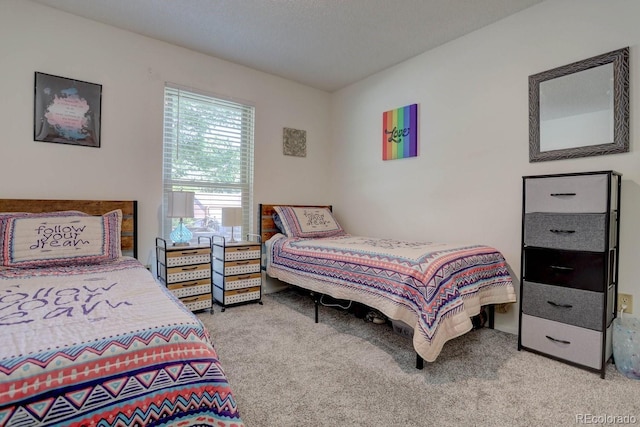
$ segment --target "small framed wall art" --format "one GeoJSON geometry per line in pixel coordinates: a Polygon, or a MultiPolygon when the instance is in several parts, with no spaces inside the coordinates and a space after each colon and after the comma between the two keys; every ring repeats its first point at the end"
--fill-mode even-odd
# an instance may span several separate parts
{"type": "Polygon", "coordinates": [[[418,132],[417,104],[412,104],[407,106],[387,111],[383,113],[382,152],[382,156],[383,160],[391,160],[418,156],[418,149],[417,140],[418,132]]]}
{"type": "Polygon", "coordinates": [[[102,85],[36,72],[35,77],[34,122],[34,140],[39,141],[93,147],[100,147],[100,130],[102,85]]]}
{"type": "Polygon", "coordinates": [[[283,151],[284,155],[294,156],[301,157],[306,157],[306,130],[301,130],[284,127],[283,130],[283,151]]]}

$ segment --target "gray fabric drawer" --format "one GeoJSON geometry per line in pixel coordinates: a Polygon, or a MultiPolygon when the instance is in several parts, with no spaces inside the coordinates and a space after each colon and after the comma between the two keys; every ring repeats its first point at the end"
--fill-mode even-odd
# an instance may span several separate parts
{"type": "Polygon", "coordinates": [[[602,213],[608,210],[607,204],[608,174],[595,174],[593,175],[583,175],[556,177],[534,178],[526,178],[525,183],[525,213],[534,212],[579,213],[602,213]]]}
{"type": "Polygon", "coordinates": [[[578,250],[600,252],[605,251],[606,213],[591,214],[549,213],[534,212],[525,214],[524,244],[530,246],[570,250],[578,250]]]}
{"type": "Polygon", "coordinates": [[[521,346],[575,363],[597,369],[601,369],[602,343],[602,333],[588,329],[531,316],[523,313],[521,329],[521,346]]]}
{"type": "Polygon", "coordinates": [[[542,284],[524,281],[523,285],[522,306],[522,312],[531,315],[598,331],[602,331],[604,297],[603,293],[542,284]]]}

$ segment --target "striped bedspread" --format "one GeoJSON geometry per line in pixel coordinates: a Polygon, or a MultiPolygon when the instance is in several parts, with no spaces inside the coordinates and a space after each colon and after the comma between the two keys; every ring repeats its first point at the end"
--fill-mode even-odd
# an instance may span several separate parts
{"type": "Polygon", "coordinates": [[[474,245],[463,246],[446,244],[403,241],[347,235],[338,237],[315,239],[287,238],[280,233],[267,240],[267,274],[286,282],[340,299],[353,300],[377,309],[392,319],[401,321],[414,328],[413,344],[417,353],[426,361],[435,361],[445,342],[472,329],[471,317],[477,315],[482,305],[515,302],[515,292],[505,259],[499,251],[488,246],[474,245]]]}
{"type": "Polygon", "coordinates": [[[162,286],[156,283],[151,274],[134,258],[124,258],[116,262],[102,265],[31,269],[0,269],[0,426],[243,426],[235,399],[207,332],[199,320],[162,286]]]}

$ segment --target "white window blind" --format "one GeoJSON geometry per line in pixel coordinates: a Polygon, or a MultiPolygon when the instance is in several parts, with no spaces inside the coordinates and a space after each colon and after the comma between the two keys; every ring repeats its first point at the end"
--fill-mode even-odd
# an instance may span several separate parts
{"type": "Polygon", "coordinates": [[[168,193],[172,191],[195,191],[194,218],[184,218],[184,223],[194,233],[194,243],[198,236],[220,234],[230,237],[231,230],[221,227],[221,208],[226,207],[242,207],[243,219],[241,235],[236,226],[236,237],[244,239],[252,226],[253,186],[254,107],[176,86],[166,85],[165,90],[164,113],[164,150],[163,173],[164,196],[163,207],[163,230],[166,237],[180,220],[167,217],[168,193]]]}

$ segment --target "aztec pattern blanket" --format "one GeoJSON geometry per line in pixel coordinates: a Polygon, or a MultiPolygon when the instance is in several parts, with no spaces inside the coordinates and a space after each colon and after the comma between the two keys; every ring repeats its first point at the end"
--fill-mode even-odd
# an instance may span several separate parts
{"type": "Polygon", "coordinates": [[[243,426],[236,402],[207,331],[198,319],[163,286],[134,258],[124,258],[111,263],[85,266],[27,269],[0,269],[0,422],[0,426],[188,426],[243,426]]]}
{"type": "Polygon", "coordinates": [[[516,302],[515,290],[503,255],[494,248],[480,245],[463,246],[446,244],[402,241],[349,235],[316,239],[288,238],[281,234],[277,234],[267,241],[267,274],[288,283],[336,298],[357,301],[379,310],[391,319],[401,321],[414,328],[413,344],[416,351],[423,359],[430,362],[436,359],[446,341],[461,335],[472,329],[471,317],[477,315],[483,305],[516,302]]]}

